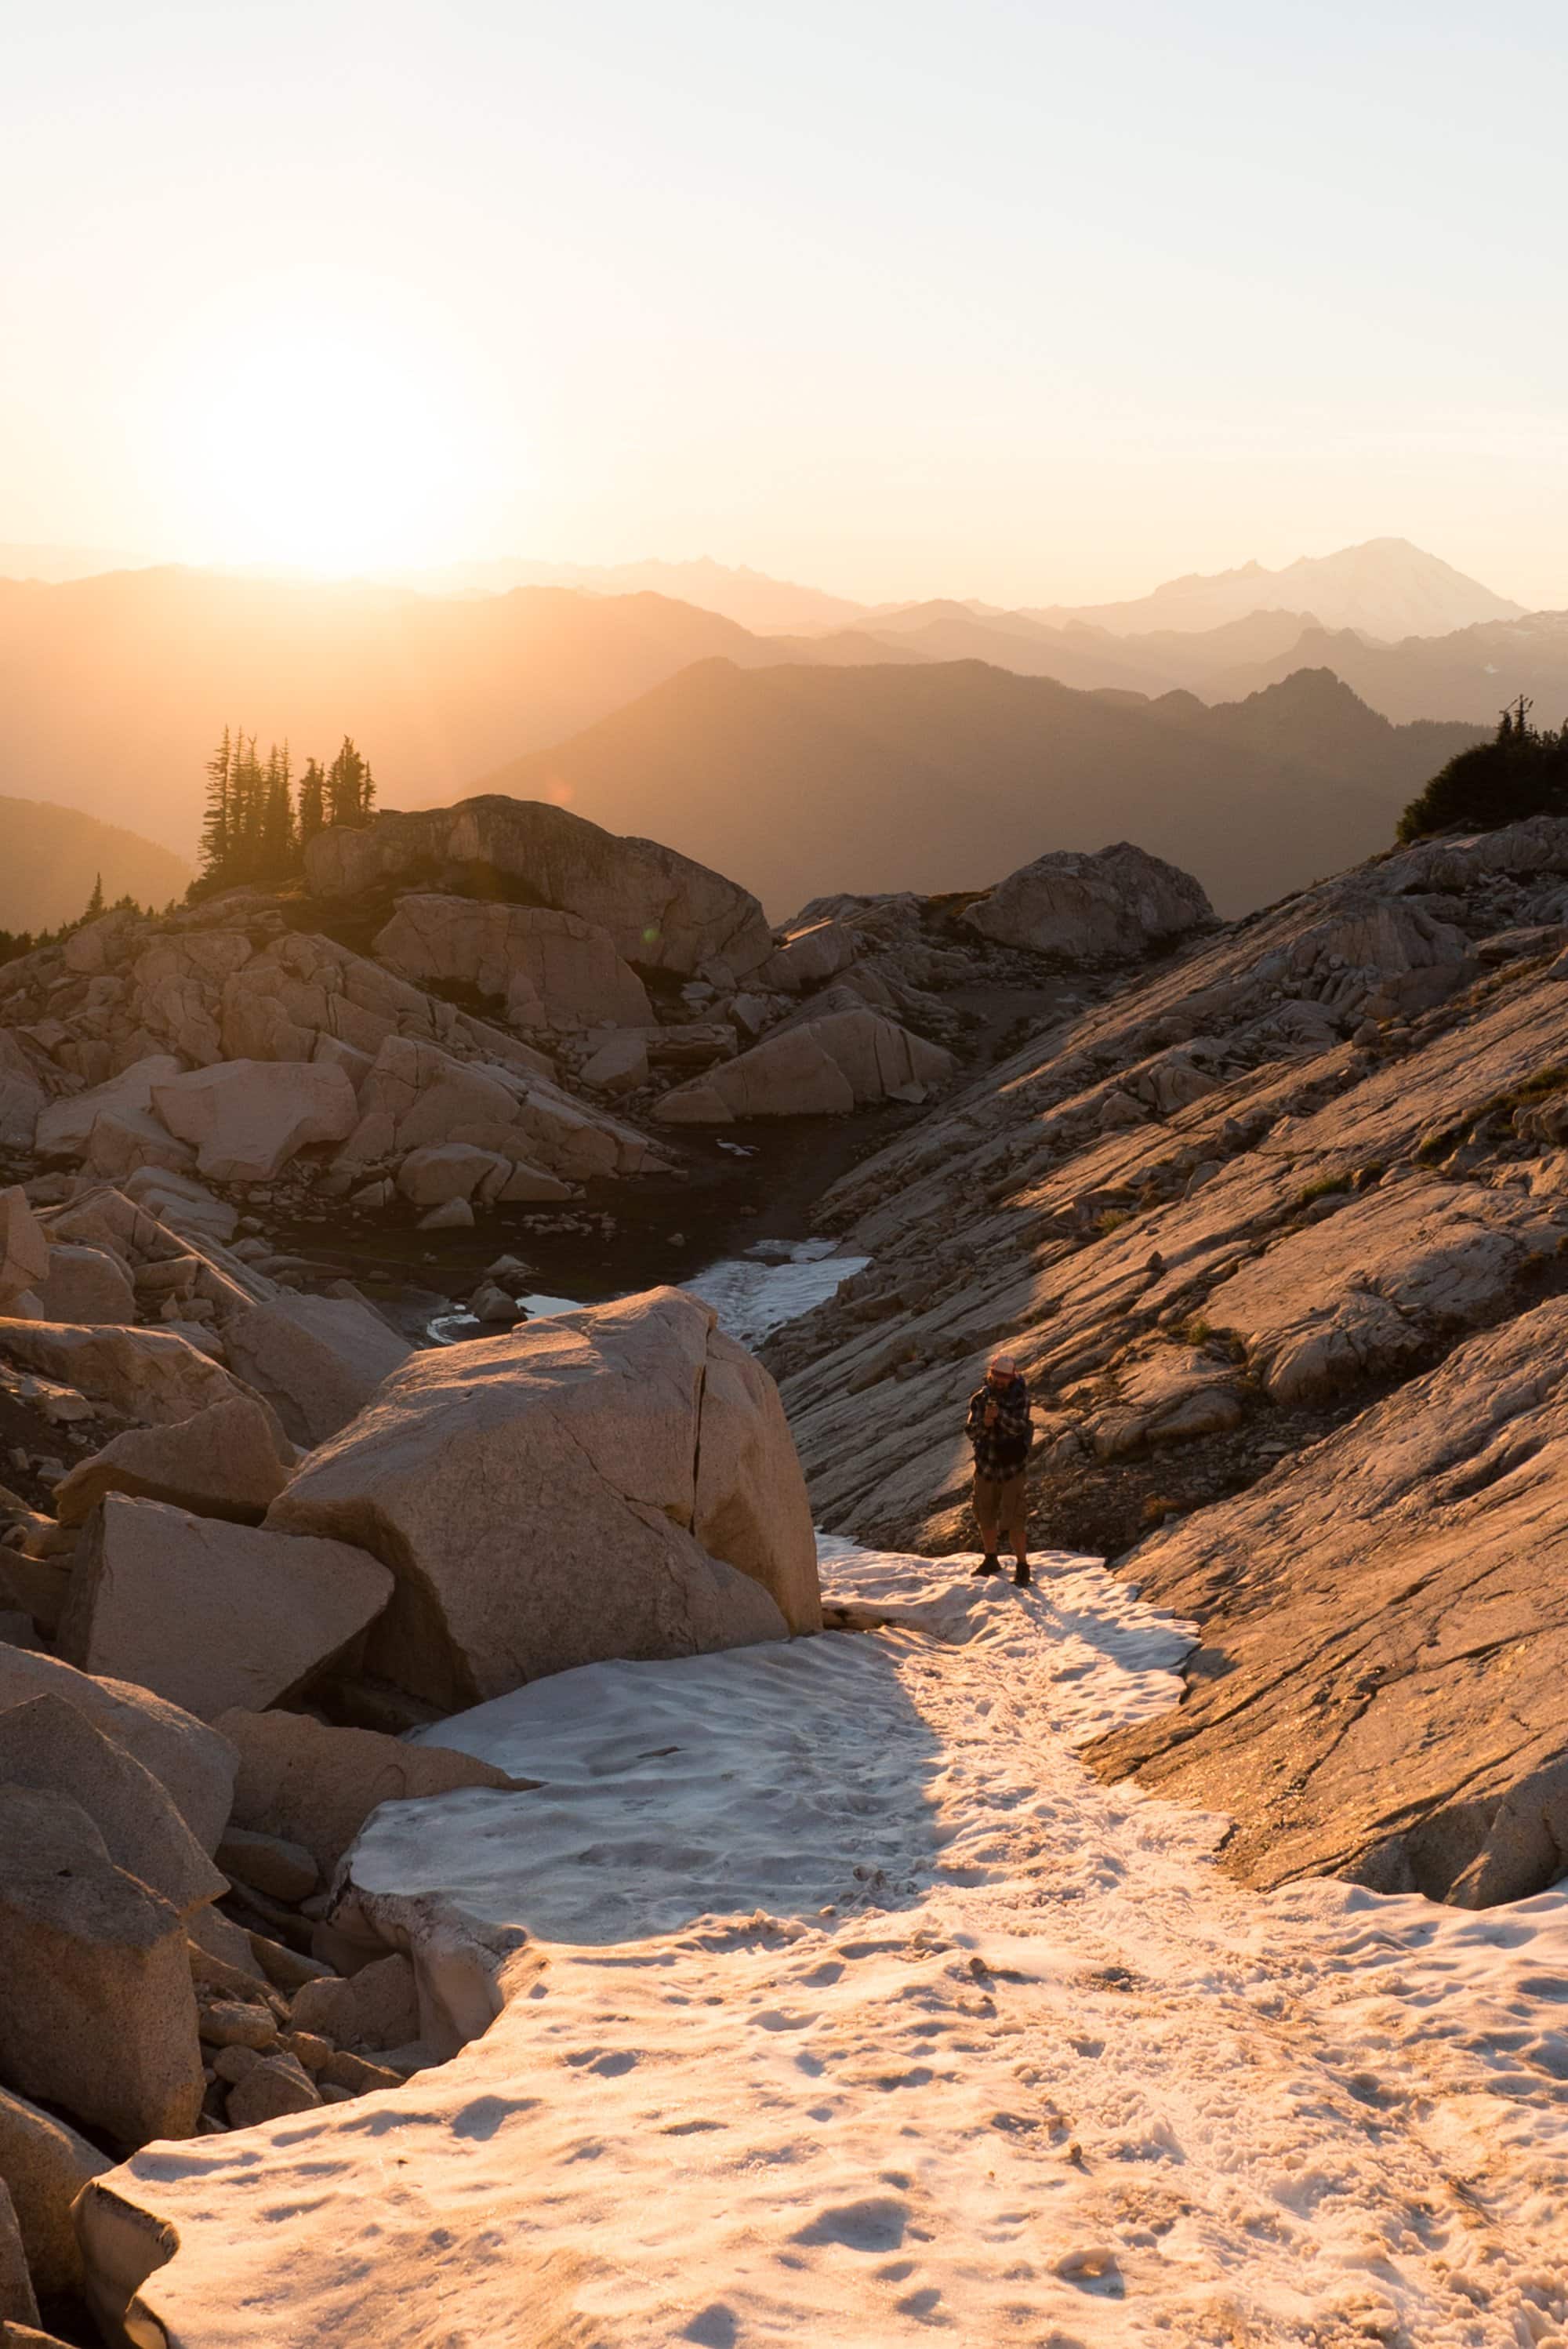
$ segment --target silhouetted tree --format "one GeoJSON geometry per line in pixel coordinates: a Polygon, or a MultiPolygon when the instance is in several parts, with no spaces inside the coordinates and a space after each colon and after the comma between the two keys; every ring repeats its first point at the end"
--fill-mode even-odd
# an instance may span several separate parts
{"type": "Polygon", "coordinates": [[[294,864],[295,840],[289,750],[285,742],[282,749],[270,745],[262,793],[256,864],[258,877],[270,883],[284,880],[294,864]]]}
{"type": "Polygon", "coordinates": [[[356,828],[364,826],[373,808],[376,789],[369,764],[358,751],[350,737],[346,734],[339,751],[326,775],[326,800],[330,823],[356,828]]]}
{"type": "Polygon", "coordinates": [[[201,872],[204,880],[226,870],[232,854],[231,799],[231,774],[232,763],[232,744],[230,728],[225,727],[222,740],[206,763],[205,800],[199,850],[201,872]]]}
{"type": "Polygon", "coordinates": [[[1451,758],[1402,812],[1397,833],[1402,843],[1457,826],[1489,829],[1542,813],[1568,814],[1568,726],[1556,730],[1537,729],[1530,723],[1531,702],[1523,696],[1501,712],[1494,740],[1473,746],[1451,758]]]}
{"type": "Polygon", "coordinates": [[[95,882],[83,917],[84,922],[94,920],[106,910],[101,872],[95,875],[95,882]]]}
{"type": "Polygon", "coordinates": [[[325,827],[325,779],[319,761],[312,756],[307,761],[299,784],[297,812],[297,839],[301,850],[325,827]]]}
{"type": "MultiPolygon", "coordinates": [[[[259,755],[256,736],[226,728],[221,742],[207,762],[205,803],[200,843],[200,873],[187,895],[197,898],[248,883],[277,886],[299,869],[302,848],[330,823],[361,827],[368,819],[375,801],[375,782],[368,764],[347,735],[329,771],[315,757],[309,758],[300,779],[296,808],[288,744],[270,746],[264,761],[259,755]]],[[[102,911],[101,884],[95,895],[97,910],[102,911]]]]}

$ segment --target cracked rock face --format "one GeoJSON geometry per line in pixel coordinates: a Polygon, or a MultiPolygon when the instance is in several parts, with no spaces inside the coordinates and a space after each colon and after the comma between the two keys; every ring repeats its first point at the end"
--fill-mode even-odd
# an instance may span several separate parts
{"type": "Polygon", "coordinates": [[[312,1456],[267,1514],[269,1528],[356,1542],[391,1568],[397,1584],[389,1609],[370,1633],[366,1669],[445,1710],[502,1694],[529,1680],[608,1657],[660,1658],[739,1645],[820,1627],[815,1547],[804,1485],[772,1380],[716,1328],[713,1309],[667,1288],[520,1328],[507,1336],[418,1354],[387,1380],[362,1414],[312,1456]]]}

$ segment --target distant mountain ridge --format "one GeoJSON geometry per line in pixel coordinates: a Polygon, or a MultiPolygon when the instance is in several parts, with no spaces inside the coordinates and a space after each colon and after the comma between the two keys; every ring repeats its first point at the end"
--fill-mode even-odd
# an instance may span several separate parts
{"type": "Polygon", "coordinates": [[[705,557],[681,561],[657,559],[599,565],[506,559],[454,564],[433,571],[401,574],[401,583],[424,593],[504,593],[520,586],[564,586],[609,596],[650,591],[717,614],[757,633],[773,634],[837,627],[863,618],[868,606],[819,589],[773,578],[747,566],[732,566],[705,557]]]}
{"type": "Polygon", "coordinates": [[[495,596],[430,596],[384,585],[281,582],[169,566],[48,584],[0,580],[0,773],[15,791],[121,815],[182,852],[195,849],[206,756],[225,725],[243,726],[304,754],[329,751],[346,730],[367,753],[389,800],[417,790],[450,799],[489,765],[573,733],[693,662],[721,655],[741,665],[783,660],[913,662],[919,656],[852,635],[810,642],[759,636],[717,615],[649,592],[604,597],[565,588],[521,588],[495,596]]]}
{"type": "MultiPolygon", "coordinates": [[[[1385,717],[1493,723],[1501,705],[1524,690],[1552,723],[1568,712],[1568,615],[1534,615],[1388,646],[1267,609],[1200,631],[1164,629],[1123,636],[1078,619],[1061,626],[951,599],[897,608],[829,630],[760,636],[717,614],[647,591],[618,596],[562,587],[522,587],[497,595],[422,595],[398,586],[275,581],[167,566],[49,584],[0,579],[0,777],[15,795],[90,809],[188,854],[195,850],[205,757],[226,724],[290,743],[298,761],[351,731],[373,761],[387,802],[426,804],[459,796],[478,778],[552,744],[567,744],[696,662],[907,673],[961,663],[1148,705],[1178,691],[1208,703],[1242,700],[1305,669],[1331,671],[1385,717]]],[[[1352,847],[1326,841],[1322,871],[1343,865],[1352,847]]],[[[1417,774],[1398,803],[1428,779],[1417,774]]]]}
{"type": "Polygon", "coordinates": [[[840,890],[939,892],[983,885],[1051,848],[1096,849],[1125,837],[1197,874],[1222,914],[1241,914],[1389,843],[1397,813],[1440,763],[1480,735],[1466,726],[1392,727],[1328,672],[1293,678],[1246,702],[1212,710],[1189,693],[1150,701],[1119,693],[1082,692],[976,661],[836,668],[799,666],[740,668],[720,658],[696,665],[574,738],[490,771],[469,789],[552,801],[615,832],[653,834],[741,881],[780,919],[812,896],[840,890]]]}
{"type": "Polygon", "coordinates": [[[158,909],[182,894],[193,873],[190,863],[157,844],[73,808],[0,796],[0,929],[37,932],[75,919],[83,913],[98,878],[108,903],[126,895],[158,909]]]}
{"type": "Polygon", "coordinates": [[[1168,582],[1142,598],[1092,606],[1029,608],[1024,616],[1055,627],[1079,621],[1122,636],[1167,628],[1185,632],[1209,629],[1267,608],[1313,616],[1326,628],[1353,628],[1384,639],[1442,635],[1481,622],[1520,617],[1524,607],[1501,597],[1446,563],[1400,538],[1377,538],[1323,557],[1303,557],[1273,573],[1255,562],[1212,575],[1191,574],[1168,582]]]}

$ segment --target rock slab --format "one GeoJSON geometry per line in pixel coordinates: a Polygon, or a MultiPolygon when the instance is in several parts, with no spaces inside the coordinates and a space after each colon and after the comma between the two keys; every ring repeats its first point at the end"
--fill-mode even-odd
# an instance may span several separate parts
{"type": "Polygon", "coordinates": [[[293,1692],[339,1654],[380,1613],[392,1591],[392,1576],[374,1557],[343,1542],[299,1538],[194,1515],[160,1503],[110,1495],[89,1521],[79,1544],[59,1637],[61,1651],[82,1669],[132,1681],[206,1721],[234,1706],[261,1709],[293,1692]]]}

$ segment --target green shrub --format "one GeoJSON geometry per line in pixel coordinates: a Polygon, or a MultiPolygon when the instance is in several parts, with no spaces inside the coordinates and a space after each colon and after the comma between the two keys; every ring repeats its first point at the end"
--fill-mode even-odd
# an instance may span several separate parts
{"type": "Polygon", "coordinates": [[[1534,815],[1568,813],[1568,725],[1557,730],[1534,729],[1529,722],[1530,703],[1523,698],[1501,714],[1494,740],[1475,745],[1450,759],[1404,811],[1398,824],[1398,840],[1406,843],[1454,826],[1491,829],[1534,815]]]}
{"type": "Polygon", "coordinates": [[[1295,1204],[1297,1209],[1304,1209],[1322,1198],[1350,1190],[1352,1178],[1345,1173],[1323,1177],[1308,1185],[1297,1195],[1295,1204]]]}

